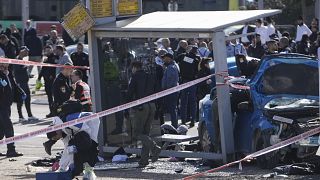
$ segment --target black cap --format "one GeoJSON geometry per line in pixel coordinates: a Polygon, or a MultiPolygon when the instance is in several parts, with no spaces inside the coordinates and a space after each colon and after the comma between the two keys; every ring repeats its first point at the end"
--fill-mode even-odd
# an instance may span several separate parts
{"type": "Polygon", "coordinates": [[[269,37],[270,39],[275,41],[279,41],[279,36],[278,35],[274,33],[275,34],[270,35],[269,37]]]}
{"type": "Polygon", "coordinates": [[[174,57],[171,53],[167,53],[162,56],[160,57],[164,57],[162,58],[167,57],[168,57],[172,59],[174,59],[174,57]]]}

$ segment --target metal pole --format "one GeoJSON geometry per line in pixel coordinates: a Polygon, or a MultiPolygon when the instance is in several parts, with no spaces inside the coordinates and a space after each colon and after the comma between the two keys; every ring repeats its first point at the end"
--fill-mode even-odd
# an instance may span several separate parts
{"type": "MultiPolygon", "coordinates": [[[[90,73],[89,84],[91,88],[93,105],[93,112],[98,112],[102,111],[101,93],[100,76],[99,62],[98,45],[97,39],[94,32],[90,30],[88,32],[88,39],[89,55],[90,73]]],[[[104,140],[103,127],[103,123],[104,122],[100,121],[99,134],[98,133],[99,152],[101,156],[103,154],[104,140]]]]}
{"type": "Polygon", "coordinates": [[[22,23],[23,27],[22,34],[22,43],[24,46],[24,33],[25,33],[24,31],[26,27],[26,22],[29,18],[29,0],[21,0],[21,6],[22,12],[21,10],[22,16],[22,23]]]}
{"type": "MultiPolygon", "coordinates": [[[[226,163],[230,160],[234,159],[233,155],[234,153],[234,145],[233,126],[232,119],[231,106],[229,90],[229,86],[225,84],[223,85],[225,77],[220,75],[216,75],[216,84],[218,104],[219,119],[220,129],[221,143],[221,147],[223,158],[224,163],[226,163]]],[[[225,33],[222,31],[213,33],[213,39],[212,37],[213,44],[215,64],[215,74],[223,73],[227,75],[227,69],[228,71],[227,62],[226,52],[225,37],[225,33]]]]}
{"type": "Polygon", "coordinates": [[[264,0],[258,0],[258,8],[259,10],[263,10],[264,8],[264,0]]]}

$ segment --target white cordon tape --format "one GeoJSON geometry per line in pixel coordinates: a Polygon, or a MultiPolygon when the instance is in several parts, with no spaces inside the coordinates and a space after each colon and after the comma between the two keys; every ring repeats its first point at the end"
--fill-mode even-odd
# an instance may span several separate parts
{"type": "Polygon", "coordinates": [[[30,61],[21,60],[13,59],[4,58],[0,58],[0,63],[10,64],[21,65],[27,65],[38,66],[53,67],[70,68],[85,69],[89,69],[89,67],[85,66],[72,66],[66,65],[54,64],[42,63],[30,61]]]}
{"type": "Polygon", "coordinates": [[[191,81],[177,86],[157,93],[151,95],[122,105],[96,113],[92,115],[84,117],[67,122],[58,125],[52,126],[35,131],[16,136],[8,138],[5,139],[0,141],[0,145],[8,144],[11,143],[23,140],[34,137],[39,135],[58,130],[72,126],[76,125],[77,124],[87,122],[97,118],[103,117],[117,112],[122,111],[141,104],[146,103],[151,101],[168,95],[182,90],[197,84],[206,80],[212,77],[214,74],[208,76],[191,81]]]}
{"type": "Polygon", "coordinates": [[[244,158],[221,166],[204,172],[195,174],[184,178],[182,179],[187,180],[194,179],[205,175],[234,165],[260,156],[282,148],[289,145],[293,144],[301,140],[305,139],[310,136],[320,133],[320,127],[318,127],[313,129],[296,136],[295,136],[283,141],[261,150],[258,151],[249,155],[244,158]]]}

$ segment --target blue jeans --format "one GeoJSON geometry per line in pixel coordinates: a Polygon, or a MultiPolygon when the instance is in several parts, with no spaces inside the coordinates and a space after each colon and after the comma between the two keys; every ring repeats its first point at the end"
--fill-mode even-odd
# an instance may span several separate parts
{"type": "Polygon", "coordinates": [[[188,114],[188,107],[190,108],[189,111],[190,111],[191,121],[193,124],[196,117],[197,106],[196,105],[196,86],[193,86],[183,90],[181,93],[181,98],[180,96],[181,104],[181,119],[183,124],[185,124],[188,119],[189,119],[188,114]]]}
{"type": "Polygon", "coordinates": [[[164,98],[164,106],[165,106],[164,108],[166,112],[170,114],[171,120],[171,125],[176,128],[178,127],[177,111],[177,107],[178,93],[174,93],[169,95],[165,97],[164,98]]]}

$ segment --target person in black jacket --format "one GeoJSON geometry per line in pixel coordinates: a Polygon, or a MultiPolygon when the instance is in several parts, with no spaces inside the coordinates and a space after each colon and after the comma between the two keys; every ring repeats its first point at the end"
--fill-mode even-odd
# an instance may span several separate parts
{"type": "Polygon", "coordinates": [[[10,29],[8,27],[5,32],[6,36],[8,37],[10,41],[12,41],[15,47],[17,54],[19,52],[20,44],[17,38],[13,36],[10,29]]]}
{"type": "MultiPolygon", "coordinates": [[[[38,81],[41,81],[42,76],[44,79],[45,88],[46,96],[47,94],[49,104],[50,112],[47,116],[46,114],[46,118],[54,116],[53,109],[53,96],[52,89],[54,80],[56,76],[56,68],[54,67],[42,67],[41,71],[38,77],[38,81]]],[[[46,56],[46,60],[45,58],[44,63],[53,64],[57,64],[55,63],[58,58],[56,55],[54,55],[52,46],[49,45],[44,48],[44,55],[46,56]]]]}
{"type": "Polygon", "coordinates": [[[306,35],[303,35],[301,40],[302,41],[298,42],[297,47],[297,53],[307,55],[311,54],[310,53],[310,46],[309,39],[308,35],[304,34],[306,35]]]}
{"type": "MultiPolygon", "coordinates": [[[[35,29],[31,29],[29,33],[29,35],[25,41],[25,45],[30,49],[29,56],[29,61],[38,62],[42,62],[42,43],[40,38],[38,37],[35,29]]],[[[31,74],[33,67],[34,66],[29,66],[28,72],[31,77],[33,77],[31,74]]],[[[39,66],[37,67],[38,71],[38,75],[39,75],[41,70],[41,66],[39,66]]]]}
{"type": "MultiPolygon", "coordinates": [[[[196,79],[198,75],[198,66],[200,59],[200,57],[196,55],[198,50],[197,46],[189,46],[190,50],[187,54],[182,54],[177,58],[179,63],[181,80],[182,83],[186,83],[188,82],[196,79]]],[[[181,95],[181,116],[182,124],[185,124],[189,118],[190,118],[191,121],[190,126],[193,127],[195,122],[194,123],[196,116],[196,86],[193,86],[186,89],[182,90],[181,95]],[[190,106],[190,115],[191,117],[187,117],[188,111],[188,106],[190,106]]]]}
{"type": "MultiPolygon", "coordinates": [[[[11,114],[11,107],[13,100],[15,92],[16,93],[21,96],[25,97],[25,93],[23,91],[16,83],[11,73],[8,69],[9,65],[7,64],[0,64],[0,139],[12,137],[14,136],[14,132],[12,123],[10,118],[11,114]]],[[[0,154],[1,156],[14,157],[22,156],[23,154],[16,151],[14,143],[9,143],[11,144],[7,144],[7,153],[5,154],[0,154]]]]}
{"type": "MultiPolygon", "coordinates": [[[[30,89],[28,84],[29,78],[27,70],[28,67],[24,65],[14,65],[13,68],[13,73],[16,81],[18,85],[22,88],[26,95],[26,99],[24,100],[18,97],[17,100],[17,106],[19,117],[19,121],[27,121],[38,120],[38,118],[36,118],[32,115],[31,108],[31,102],[30,89]],[[22,110],[23,102],[24,102],[26,110],[28,114],[28,118],[27,120],[23,117],[22,110]]],[[[23,58],[28,56],[29,49],[25,46],[22,46],[20,50],[19,54],[17,58],[18,59],[22,60],[23,58]]]]}
{"type": "MultiPolygon", "coordinates": [[[[133,114],[132,118],[133,122],[133,138],[137,140],[142,140],[142,147],[141,158],[139,162],[139,167],[144,167],[148,165],[149,156],[150,152],[153,155],[152,162],[156,162],[162,149],[149,137],[152,121],[154,117],[155,104],[150,102],[131,108],[131,111],[133,114]]],[[[147,74],[142,68],[142,63],[137,61],[132,63],[132,71],[133,73],[130,81],[129,82],[127,97],[127,101],[130,102],[135,100],[140,99],[148,95],[146,91],[149,82],[147,82],[147,74]]]]}
{"type": "Polygon", "coordinates": [[[257,35],[252,39],[252,43],[249,46],[247,51],[248,55],[248,56],[253,57],[260,59],[262,58],[265,52],[265,50],[261,42],[260,36],[259,34],[255,34],[257,35]]]}
{"type": "Polygon", "coordinates": [[[8,58],[15,59],[16,55],[16,49],[14,44],[5,34],[1,34],[0,37],[0,46],[3,50],[5,52],[5,56],[8,58]]]}
{"type": "MultiPolygon", "coordinates": [[[[89,67],[89,57],[87,53],[83,52],[84,47],[82,43],[78,43],[77,46],[77,52],[72,53],[70,56],[70,57],[72,61],[74,66],[85,66],[89,67]]],[[[85,69],[78,69],[82,72],[83,78],[82,80],[86,83],[88,83],[88,79],[87,70],[85,69]]]]}
{"type": "MultiPolygon", "coordinates": [[[[205,97],[208,94],[210,94],[211,87],[210,85],[212,81],[210,80],[212,79],[208,79],[208,80],[201,83],[199,83],[198,88],[198,93],[197,91],[198,97],[198,101],[205,97]]],[[[210,71],[209,62],[213,59],[209,58],[205,58],[201,60],[200,65],[200,69],[198,74],[198,78],[200,78],[208,76],[212,73],[210,71]]]]}
{"type": "MultiPolygon", "coordinates": [[[[63,68],[61,72],[58,74],[53,83],[53,89],[54,105],[53,110],[56,111],[58,107],[68,100],[69,100],[72,93],[72,88],[70,82],[70,77],[73,70],[72,68],[63,68]]],[[[68,64],[68,63],[64,65],[66,65],[70,66],[72,64],[68,64]]]]}

